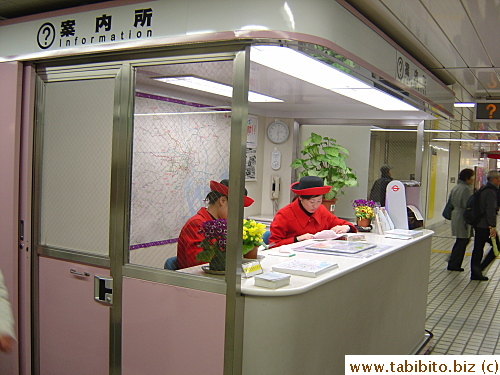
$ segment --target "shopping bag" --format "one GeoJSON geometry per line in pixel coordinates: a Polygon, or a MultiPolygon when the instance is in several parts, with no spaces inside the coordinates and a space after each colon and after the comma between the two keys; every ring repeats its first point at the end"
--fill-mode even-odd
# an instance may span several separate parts
{"type": "Polygon", "coordinates": [[[496,237],[494,237],[490,236],[490,237],[492,244],[493,252],[496,257],[499,256],[499,252],[497,244],[496,237]]]}
{"type": "Polygon", "coordinates": [[[442,213],[442,215],[445,219],[450,220],[451,220],[451,215],[453,210],[453,206],[451,203],[449,198],[444,209],[442,213]]]}

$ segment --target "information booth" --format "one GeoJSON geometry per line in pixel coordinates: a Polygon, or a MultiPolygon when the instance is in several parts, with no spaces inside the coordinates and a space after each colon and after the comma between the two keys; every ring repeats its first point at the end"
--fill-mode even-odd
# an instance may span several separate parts
{"type": "MultiPolygon", "coordinates": [[[[291,201],[288,186],[295,179],[289,166],[297,154],[303,125],[323,126],[359,144],[369,144],[370,124],[398,121],[423,128],[423,121],[449,115],[452,92],[342,2],[232,2],[221,9],[197,0],[178,2],[158,1],[94,6],[75,13],[56,14],[48,18],[0,25],[1,77],[11,94],[5,115],[16,127],[1,126],[1,143],[19,145],[21,160],[6,156],[10,181],[21,181],[19,191],[2,193],[2,201],[21,202],[22,210],[10,215],[24,224],[21,247],[27,251],[17,259],[17,227],[10,224],[12,235],[4,240],[0,255],[19,269],[19,275],[7,274],[14,295],[34,295],[14,303],[20,334],[18,356],[11,357],[11,368],[26,368],[33,361],[36,373],[45,374],[256,374],[341,374],[346,354],[414,354],[426,339],[425,316],[431,231],[409,241],[391,240],[370,233],[365,236],[381,250],[369,257],[345,257],[302,253],[297,258],[334,259],[339,268],[317,278],[293,276],[290,285],[273,291],[253,286],[253,278],[242,278],[241,249],[242,218],[268,216],[291,201]],[[206,275],[197,269],[164,270],[165,259],[175,256],[177,236],[184,222],[202,206],[210,180],[230,179],[227,246],[228,250],[225,276],[206,275]],[[424,78],[425,94],[417,82],[397,80],[397,60],[407,61],[424,78]],[[290,131],[285,138],[267,138],[267,127],[279,121],[290,131]],[[77,27],[72,37],[55,30],[71,21],[77,27]],[[245,210],[242,205],[245,186],[256,203],[245,210]],[[31,43],[6,43],[12,36],[31,43]],[[101,26],[100,35],[91,36],[101,26]]],[[[367,156],[353,157],[360,165],[358,178],[366,189],[355,194],[366,195],[367,156]]],[[[261,263],[265,272],[283,260],[264,253],[261,263]]]]}

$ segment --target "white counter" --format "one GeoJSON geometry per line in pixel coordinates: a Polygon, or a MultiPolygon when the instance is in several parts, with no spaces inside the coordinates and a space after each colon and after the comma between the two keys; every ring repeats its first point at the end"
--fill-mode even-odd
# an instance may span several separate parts
{"type": "MultiPolygon", "coordinates": [[[[254,277],[242,280],[242,293],[246,295],[265,296],[286,296],[303,293],[308,291],[358,269],[400,250],[433,235],[433,231],[423,229],[423,235],[411,240],[404,240],[385,238],[383,236],[370,233],[363,233],[366,238],[366,242],[380,245],[391,246],[391,248],[367,258],[362,258],[343,256],[326,255],[307,252],[295,252],[295,257],[283,257],[272,255],[266,255],[272,252],[278,252],[279,250],[275,249],[259,252],[259,255],[265,255],[261,262],[264,272],[268,272],[272,271],[272,266],[277,264],[286,262],[295,258],[317,259],[337,263],[340,267],[314,278],[294,275],[291,276],[291,281],[289,285],[278,289],[270,289],[254,286],[254,277]]],[[[314,241],[304,241],[293,245],[300,246],[306,243],[311,243],[314,241]]]]}
{"type": "MultiPolygon", "coordinates": [[[[424,235],[411,240],[395,240],[372,234],[365,234],[368,242],[392,246],[386,250],[366,259],[308,253],[297,253],[296,257],[322,259],[338,263],[340,267],[315,278],[292,275],[290,285],[274,290],[253,286],[254,278],[243,280],[242,289],[245,298],[243,374],[273,375],[278,374],[297,375],[310,374],[319,375],[344,374],[344,355],[403,355],[414,354],[426,339],[425,327],[430,256],[432,231],[424,230],[424,235]]],[[[272,265],[292,259],[267,255],[261,262],[265,272],[271,271],[272,265]]]]}

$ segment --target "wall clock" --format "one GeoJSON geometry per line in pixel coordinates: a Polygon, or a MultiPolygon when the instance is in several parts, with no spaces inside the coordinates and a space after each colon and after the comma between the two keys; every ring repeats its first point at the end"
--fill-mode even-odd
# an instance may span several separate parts
{"type": "Polygon", "coordinates": [[[290,134],[288,126],[284,123],[278,120],[271,123],[267,129],[267,135],[270,141],[274,143],[279,144],[284,142],[288,139],[290,134]]]}

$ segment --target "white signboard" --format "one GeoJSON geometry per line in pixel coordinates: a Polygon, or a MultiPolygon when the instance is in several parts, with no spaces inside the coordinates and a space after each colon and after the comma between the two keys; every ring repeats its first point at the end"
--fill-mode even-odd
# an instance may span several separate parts
{"type": "Polygon", "coordinates": [[[393,180],[387,185],[386,192],[386,209],[391,219],[394,224],[394,228],[399,229],[408,229],[408,220],[406,198],[405,188],[402,182],[397,180],[393,180]]]}

